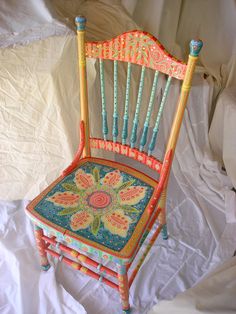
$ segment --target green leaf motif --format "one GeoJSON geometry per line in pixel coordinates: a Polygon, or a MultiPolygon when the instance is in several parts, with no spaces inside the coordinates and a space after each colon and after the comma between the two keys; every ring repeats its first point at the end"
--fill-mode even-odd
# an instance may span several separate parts
{"type": "Polygon", "coordinates": [[[124,205],[123,207],[122,205],[122,209],[127,213],[139,213],[139,210],[134,207],[130,206],[128,206],[124,205]]]}
{"type": "Polygon", "coordinates": [[[93,175],[95,179],[96,182],[99,182],[100,178],[99,169],[95,167],[93,170],[93,175]]]}
{"type": "Polygon", "coordinates": [[[62,185],[64,189],[69,190],[67,191],[71,191],[77,193],[78,193],[78,190],[75,184],[67,183],[63,183],[62,185]]]}
{"type": "Polygon", "coordinates": [[[140,60],[142,56],[141,55],[140,53],[137,57],[137,60],[140,60]]]}
{"type": "Polygon", "coordinates": [[[100,216],[95,216],[93,222],[91,226],[91,231],[95,237],[96,235],[97,237],[97,234],[99,230],[100,226],[100,222],[101,218],[100,216]]]}
{"type": "Polygon", "coordinates": [[[143,50],[143,55],[147,57],[147,52],[143,50]]]}
{"type": "Polygon", "coordinates": [[[128,187],[132,185],[135,181],[136,180],[129,180],[131,181],[127,181],[122,184],[118,189],[119,191],[128,187]]]}
{"type": "Polygon", "coordinates": [[[57,214],[59,216],[70,215],[75,213],[79,211],[79,209],[77,208],[66,208],[64,209],[57,214]]]}
{"type": "Polygon", "coordinates": [[[115,52],[114,52],[112,56],[114,58],[118,57],[119,53],[119,51],[115,52]]]}

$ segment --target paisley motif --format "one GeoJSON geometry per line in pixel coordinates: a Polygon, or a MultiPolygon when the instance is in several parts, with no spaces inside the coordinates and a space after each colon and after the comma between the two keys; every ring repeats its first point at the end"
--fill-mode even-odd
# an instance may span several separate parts
{"type": "Polygon", "coordinates": [[[69,191],[64,191],[66,192],[58,192],[56,193],[52,196],[47,199],[57,205],[67,208],[68,207],[73,207],[77,206],[80,197],[79,195],[69,191]]]}

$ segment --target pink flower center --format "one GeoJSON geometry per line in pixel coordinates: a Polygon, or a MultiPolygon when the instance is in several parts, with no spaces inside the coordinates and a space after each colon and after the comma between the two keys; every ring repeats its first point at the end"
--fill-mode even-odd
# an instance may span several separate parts
{"type": "Polygon", "coordinates": [[[98,209],[104,208],[110,205],[112,201],[112,199],[111,195],[104,191],[95,191],[89,195],[87,199],[88,205],[94,208],[100,208],[98,209]]]}

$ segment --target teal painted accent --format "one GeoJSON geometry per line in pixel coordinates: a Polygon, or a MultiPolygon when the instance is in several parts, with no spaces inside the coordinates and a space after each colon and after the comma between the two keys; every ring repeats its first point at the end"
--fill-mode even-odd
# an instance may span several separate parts
{"type": "Polygon", "coordinates": [[[149,230],[146,230],[141,239],[140,244],[140,248],[146,239],[149,233],[149,230]]]}
{"type": "Polygon", "coordinates": [[[163,240],[167,240],[168,238],[167,225],[165,225],[167,224],[163,225],[161,232],[162,232],[162,236],[163,240]]]}
{"type": "Polygon", "coordinates": [[[140,149],[138,150],[143,151],[143,149],[146,143],[147,139],[148,129],[149,125],[148,124],[144,124],[143,130],[140,142],[140,149]]]}
{"type": "Polygon", "coordinates": [[[115,142],[116,144],[118,133],[118,115],[114,116],[116,115],[113,115],[113,134],[112,132],[113,136],[113,142],[115,142]]]}
{"type": "Polygon", "coordinates": [[[149,157],[152,153],[152,150],[153,152],[155,146],[158,133],[159,129],[157,130],[153,130],[152,136],[149,146],[148,151],[148,155],[149,157]]]}
{"type": "Polygon", "coordinates": [[[132,131],[131,135],[130,144],[131,148],[134,148],[136,140],[137,140],[137,134],[138,124],[138,120],[134,121],[133,122],[132,131]]]}
{"type": "Polygon", "coordinates": [[[41,265],[41,269],[44,271],[50,270],[48,269],[52,266],[49,264],[45,265],[41,265]]]}
{"type": "Polygon", "coordinates": [[[121,275],[125,275],[127,271],[126,270],[126,266],[124,265],[118,265],[118,274],[121,275]]]}
{"type": "MultiPolygon", "coordinates": [[[[60,181],[54,186],[51,189],[35,207],[35,211],[47,222],[47,221],[51,222],[65,230],[71,231],[75,234],[111,249],[117,252],[121,251],[130,239],[142,216],[144,211],[154,192],[154,188],[140,179],[126,172],[120,170],[121,180],[123,183],[128,182],[132,182],[130,187],[141,186],[145,188],[145,195],[142,200],[132,206],[120,204],[119,191],[103,184],[105,176],[116,170],[116,168],[101,164],[98,161],[96,162],[87,161],[60,181]],[[107,229],[101,219],[99,229],[95,235],[91,224],[84,229],[73,230],[71,227],[71,220],[73,216],[80,211],[85,210],[94,216],[94,210],[89,203],[90,196],[96,191],[105,193],[111,201],[106,208],[96,209],[96,213],[104,217],[108,211],[114,211],[118,208],[123,208],[124,214],[132,220],[132,223],[130,223],[129,228],[125,237],[113,233],[107,229]],[[94,178],[94,169],[96,169],[99,174],[99,181],[94,180],[94,185],[84,190],[77,188],[75,181],[75,177],[79,170],[87,174],[91,174],[94,178]],[[54,203],[50,198],[61,193],[65,193],[67,192],[79,196],[78,202],[76,206],[70,208],[68,213],[59,214],[68,209],[62,204],[54,203]]],[[[71,244],[76,248],[84,250],[89,253],[91,252],[89,245],[85,245],[74,239],[71,244]]],[[[101,256],[101,252],[97,250],[97,254],[101,256]]],[[[104,255],[108,255],[105,251],[104,255]]]]}
{"type": "Polygon", "coordinates": [[[142,97],[144,82],[145,69],[147,69],[143,66],[142,65],[141,75],[140,79],[139,86],[138,94],[136,107],[135,114],[133,122],[131,137],[130,138],[131,148],[133,148],[137,139],[137,131],[139,120],[140,107],[141,105],[142,97]]]}
{"type": "Polygon", "coordinates": [[[147,137],[150,120],[152,111],[155,98],[156,91],[158,79],[159,73],[158,71],[155,71],[151,93],[148,107],[146,117],[142,134],[140,142],[140,146],[139,150],[142,151],[147,141],[147,137]]]}
{"type": "Polygon", "coordinates": [[[103,130],[103,134],[104,140],[107,140],[108,128],[107,117],[107,113],[106,111],[102,111],[102,120],[103,130]]]}
{"type": "Polygon", "coordinates": [[[87,19],[83,16],[78,16],[75,18],[75,22],[77,25],[76,24],[77,30],[81,30],[81,31],[85,30],[86,20],[87,19]]]}
{"type": "Polygon", "coordinates": [[[122,137],[122,144],[125,145],[126,143],[127,136],[128,134],[128,116],[124,116],[123,120],[123,124],[122,137]]]}
{"type": "Polygon", "coordinates": [[[191,40],[190,45],[190,55],[196,57],[198,57],[199,54],[203,45],[203,42],[200,40],[191,40]]]}
{"type": "Polygon", "coordinates": [[[156,143],[157,135],[158,135],[160,122],[163,111],[166,101],[170,86],[172,78],[172,77],[169,76],[167,80],[167,82],[164,91],[161,101],[157,116],[155,124],[153,131],[152,137],[148,148],[148,155],[150,156],[152,152],[154,149],[156,143]]]}
{"type": "Polygon", "coordinates": [[[122,138],[122,144],[124,145],[126,144],[126,140],[128,136],[128,121],[129,117],[128,112],[129,106],[130,88],[131,70],[131,63],[129,62],[128,61],[127,72],[126,88],[125,103],[124,113],[123,120],[122,138]]]}
{"type": "Polygon", "coordinates": [[[35,231],[39,230],[43,229],[42,228],[35,224],[34,227],[35,231]]]}
{"type": "Polygon", "coordinates": [[[103,136],[104,140],[107,140],[108,129],[107,116],[106,105],[105,90],[104,73],[104,64],[102,59],[99,59],[100,73],[100,82],[101,90],[102,108],[102,128],[103,136]]]}
{"type": "Polygon", "coordinates": [[[115,142],[117,141],[118,131],[118,110],[117,106],[118,92],[118,63],[115,59],[114,64],[114,102],[113,119],[113,128],[112,132],[113,138],[113,142],[115,142]]]}
{"type": "Polygon", "coordinates": [[[130,308],[126,310],[122,310],[122,314],[131,314],[131,309],[130,308]]]}

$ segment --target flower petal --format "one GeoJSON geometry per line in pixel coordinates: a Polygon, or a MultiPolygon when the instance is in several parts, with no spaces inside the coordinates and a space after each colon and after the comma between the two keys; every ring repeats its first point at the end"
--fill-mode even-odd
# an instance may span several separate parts
{"type": "Polygon", "coordinates": [[[118,194],[119,194],[120,204],[123,205],[134,205],[136,204],[145,197],[146,189],[145,187],[139,186],[132,186],[121,190],[118,194]]]}
{"type": "Polygon", "coordinates": [[[116,234],[122,237],[126,237],[128,232],[129,226],[132,221],[132,220],[130,217],[126,216],[122,210],[118,209],[103,216],[102,217],[101,219],[104,224],[104,227],[109,230],[112,234],[116,234]]]}
{"type": "Polygon", "coordinates": [[[68,191],[64,191],[66,192],[58,192],[51,196],[52,197],[47,198],[48,201],[52,202],[56,205],[61,206],[66,208],[69,207],[74,207],[78,205],[78,203],[80,196],[77,194],[73,194],[75,193],[68,191]]]}
{"type": "Polygon", "coordinates": [[[112,186],[110,187],[116,188],[120,187],[121,183],[122,185],[123,179],[121,175],[119,170],[114,170],[114,171],[107,173],[103,179],[103,185],[112,186]]]}
{"type": "Polygon", "coordinates": [[[74,178],[77,187],[79,188],[77,189],[81,189],[83,190],[93,186],[95,184],[95,180],[92,174],[88,174],[83,171],[84,170],[80,169],[76,172],[75,176],[75,180],[74,178]]]}
{"type": "Polygon", "coordinates": [[[71,217],[71,220],[70,225],[72,230],[76,231],[81,229],[85,229],[92,223],[94,219],[93,215],[86,211],[79,211],[71,217]]]}

